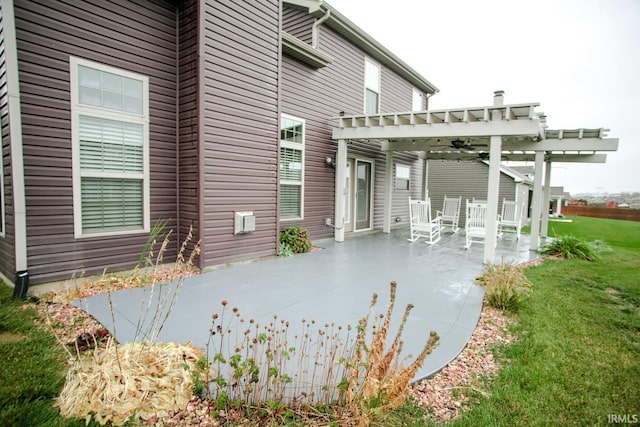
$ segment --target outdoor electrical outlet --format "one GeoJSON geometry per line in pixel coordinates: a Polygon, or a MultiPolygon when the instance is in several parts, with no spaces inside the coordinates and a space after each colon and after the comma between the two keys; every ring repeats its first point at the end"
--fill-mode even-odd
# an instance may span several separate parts
{"type": "Polygon", "coordinates": [[[332,221],[331,218],[326,218],[325,221],[325,225],[330,226],[332,225],[332,221]]]}

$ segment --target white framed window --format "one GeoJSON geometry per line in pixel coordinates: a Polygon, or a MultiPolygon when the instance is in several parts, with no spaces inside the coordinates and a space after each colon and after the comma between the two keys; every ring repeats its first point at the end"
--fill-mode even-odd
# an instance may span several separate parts
{"type": "Polygon", "coordinates": [[[412,90],[412,111],[424,111],[423,93],[414,87],[412,90]]]}
{"type": "Polygon", "coordinates": [[[73,176],[74,229],[76,238],[115,235],[148,232],[150,228],[149,161],[149,102],[148,77],[136,74],[87,60],[70,57],[73,176]]]}
{"type": "Polygon", "coordinates": [[[283,114],[281,117],[280,134],[280,160],[279,164],[280,206],[280,220],[304,219],[304,171],[305,137],[305,120],[283,114]]]}
{"type": "Polygon", "coordinates": [[[396,190],[410,190],[410,167],[405,165],[396,164],[395,173],[395,186],[396,190]]]}
{"type": "Polygon", "coordinates": [[[380,90],[381,70],[380,66],[369,59],[365,57],[365,106],[364,110],[365,114],[376,114],[380,112],[380,90]]]}

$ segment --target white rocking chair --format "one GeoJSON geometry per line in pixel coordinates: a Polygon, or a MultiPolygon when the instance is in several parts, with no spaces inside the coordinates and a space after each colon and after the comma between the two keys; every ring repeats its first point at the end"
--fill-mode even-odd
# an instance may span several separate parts
{"type": "Polygon", "coordinates": [[[484,203],[476,203],[470,202],[467,198],[466,203],[466,221],[465,226],[466,238],[465,249],[469,249],[472,243],[485,243],[486,235],[487,211],[487,205],[484,203]]]}
{"type": "Polygon", "coordinates": [[[517,201],[510,201],[503,199],[502,209],[501,214],[498,219],[498,236],[501,237],[507,232],[516,233],[516,240],[519,240],[521,234],[522,222],[521,213],[517,201]]]}
{"type": "Polygon", "coordinates": [[[441,217],[441,224],[442,228],[450,228],[455,234],[459,229],[459,221],[461,202],[461,196],[455,197],[447,197],[445,194],[442,211],[436,211],[436,215],[441,217]]]}
{"type": "Polygon", "coordinates": [[[409,199],[410,211],[410,227],[411,237],[407,240],[414,242],[422,237],[426,239],[426,243],[431,244],[437,243],[441,237],[441,220],[439,216],[432,219],[430,201],[427,197],[427,200],[413,200],[409,199]]]}

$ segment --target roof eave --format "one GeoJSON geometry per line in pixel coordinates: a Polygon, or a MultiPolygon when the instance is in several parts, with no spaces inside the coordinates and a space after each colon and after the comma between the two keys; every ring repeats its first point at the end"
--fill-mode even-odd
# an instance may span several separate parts
{"type": "Polygon", "coordinates": [[[325,16],[327,11],[330,11],[329,17],[323,24],[328,26],[346,38],[364,51],[373,58],[382,63],[397,73],[417,88],[427,93],[433,95],[440,90],[419,73],[378,42],[368,34],[327,3],[321,0],[284,0],[285,3],[306,8],[313,17],[320,18],[325,16]]]}
{"type": "Polygon", "coordinates": [[[282,48],[284,53],[297,59],[316,69],[324,67],[332,62],[332,58],[316,49],[283,31],[281,32],[282,48]]]}

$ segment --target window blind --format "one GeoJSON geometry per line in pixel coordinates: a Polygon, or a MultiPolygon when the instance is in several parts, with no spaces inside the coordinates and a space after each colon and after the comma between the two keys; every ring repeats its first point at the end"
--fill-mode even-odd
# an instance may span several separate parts
{"type": "Polygon", "coordinates": [[[107,231],[113,229],[135,229],[143,227],[143,220],[142,179],[92,178],[84,177],[81,182],[82,196],[82,226],[83,232],[107,231]]]}
{"type": "Polygon", "coordinates": [[[301,216],[301,191],[302,187],[299,185],[294,185],[282,184],[280,187],[280,214],[281,218],[297,218],[301,216]]]}

